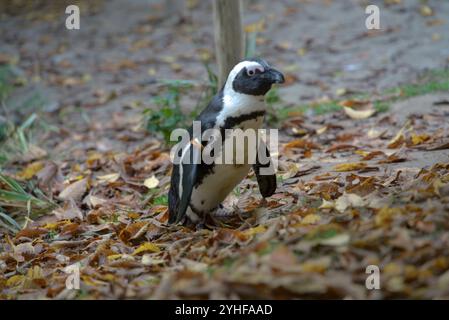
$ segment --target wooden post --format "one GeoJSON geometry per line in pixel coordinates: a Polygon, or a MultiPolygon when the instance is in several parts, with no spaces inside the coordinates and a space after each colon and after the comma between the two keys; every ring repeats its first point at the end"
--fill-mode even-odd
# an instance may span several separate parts
{"type": "Polygon", "coordinates": [[[242,17],[241,0],[214,0],[213,4],[214,18],[214,29],[215,45],[219,76],[218,74],[219,88],[223,86],[230,71],[243,57],[244,49],[242,22],[242,17]]]}

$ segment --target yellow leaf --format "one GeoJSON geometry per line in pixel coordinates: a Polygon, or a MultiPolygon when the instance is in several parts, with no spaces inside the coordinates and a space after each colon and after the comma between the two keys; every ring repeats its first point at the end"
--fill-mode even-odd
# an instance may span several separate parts
{"type": "Polygon", "coordinates": [[[29,268],[27,272],[27,277],[30,279],[43,279],[43,272],[41,267],[36,265],[36,266],[29,268]]]}
{"type": "Polygon", "coordinates": [[[41,161],[37,161],[30,164],[18,174],[19,177],[23,179],[28,180],[30,179],[38,172],[44,167],[44,163],[41,161]]]}
{"type": "Polygon", "coordinates": [[[247,33],[259,32],[263,32],[265,28],[265,19],[262,19],[257,22],[252,24],[247,25],[244,27],[244,31],[247,33]]]}
{"type": "Polygon", "coordinates": [[[122,254],[114,254],[107,256],[107,259],[110,261],[116,260],[121,258],[122,256],[122,254]]]}
{"type": "Polygon", "coordinates": [[[417,134],[412,134],[411,136],[411,140],[413,145],[418,145],[423,143],[428,140],[429,140],[430,137],[426,134],[416,135],[417,134]]]}
{"type": "Polygon", "coordinates": [[[316,132],[318,135],[322,134],[327,131],[328,127],[327,125],[325,126],[324,126],[316,130],[316,132]]]}
{"type": "Polygon", "coordinates": [[[315,214],[309,214],[305,216],[301,222],[303,224],[314,224],[318,223],[321,219],[320,216],[319,216],[315,214]]]}
{"type": "Polygon", "coordinates": [[[339,164],[334,167],[334,170],[339,172],[352,171],[363,169],[367,166],[367,164],[362,162],[357,162],[359,163],[347,163],[339,164]]]}
{"type": "Polygon", "coordinates": [[[156,188],[159,184],[159,180],[153,175],[152,177],[148,178],[144,181],[144,185],[149,189],[151,189],[156,188]]]}
{"type": "Polygon", "coordinates": [[[243,233],[246,236],[252,236],[256,234],[265,232],[266,230],[266,229],[263,225],[259,225],[259,226],[245,230],[243,233]]]}
{"type": "Polygon", "coordinates": [[[300,265],[302,270],[305,272],[312,273],[323,273],[329,268],[330,262],[330,258],[326,256],[325,257],[305,262],[300,265]]]}
{"type": "Polygon", "coordinates": [[[433,14],[433,9],[426,5],[422,5],[420,8],[420,12],[422,16],[432,16],[433,14]]]}
{"type": "Polygon", "coordinates": [[[375,217],[375,222],[376,226],[383,226],[387,225],[391,223],[394,215],[401,214],[402,212],[400,208],[381,208],[375,217]]]}
{"type": "Polygon", "coordinates": [[[335,206],[335,202],[333,201],[328,201],[324,199],[323,200],[323,201],[320,207],[318,208],[323,209],[333,209],[335,206]]]}
{"type": "Polygon", "coordinates": [[[338,96],[342,96],[346,94],[347,94],[348,90],[345,88],[338,88],[336,91],[336,95],[338,96]]]}
{"type": "Polygon", "coordinates": [[[47,223],[42,227],[45,229],[49,230],[53,230],[57,229],[58,225],[58,223],[47,223]]]}
{"type": "Polygon", "coordinates": [[[21,275],[14,275],[7,280],[6,285],[9,287],[14,287],[22,284],[25,279],[25,276],[21,275]]]}
{"type": "Polygon", "coordinates": [[[306,49],[304,48],[299,48],[296,53],[298,54],[296,55],[303,56],[306,54],[306,49]]]}
{"type": "Polygon", "coordinates": [[[363,157],[365,157],[370,154],[370,152],[361,150],[356,150],[355,153],[362,156],[363,157]]]}
{"type": "Polygon", "coordinates": [[[148,242],[146,242],[138,247],[132,254],[132,255],[136,255],[140,253],[149,251],[154,252],[159,252],[160,250],[160,248],[155,244],[148,242]]]}

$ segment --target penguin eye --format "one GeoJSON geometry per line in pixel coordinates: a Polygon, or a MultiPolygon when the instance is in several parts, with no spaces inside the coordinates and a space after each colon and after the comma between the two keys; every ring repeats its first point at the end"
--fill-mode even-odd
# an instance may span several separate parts
{"type": "Polygon", "coordinates": [[[247,70],[247,75],[251,77],[252,76],[258,73],[262,73],[264,71],[257,67],[249,67],[247,70]]]}

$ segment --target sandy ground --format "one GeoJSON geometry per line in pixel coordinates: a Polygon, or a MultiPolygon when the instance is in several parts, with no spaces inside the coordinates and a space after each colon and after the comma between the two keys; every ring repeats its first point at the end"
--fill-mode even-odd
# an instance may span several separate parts
{"type": "MultiPolygon", "coordinates": [[[[115,0],[103,4],[81,6],[81,30],[69,31],[64,26],[63,6],[51,9],[37,7],[33,15],[27,14],[0,19],[1,52],[20,57],[18,66],[31,77],[37,77],[53,99],[50,109],[77,103],[82,106],[88,104],[95,90],[116,90],[123,93],[107,105],[108,109],[130,100],[146,101],[157,89],[154,81],[164,79],[184,79],[206,82],[206,72],[201,57],[213,55],[212,19],[210,2],[204,1],[191,1],[193,8],[185,10],[183,23],[174,25],[172,20],[164,17],[163,1],[138,0],[130,2],[115,0]],[[89,85],[77,85],[62,90],[51,76],[55,74],[64,77],[82,77],[88,75],[89,85]]],[[[352,0],[338,1],[245,1],[244,18],[246,27],[257,31],[257,54],[290,75],[290,85],[281,89],[282,99],[293,104],[301,104],[325,96],[334,97],[339,88],[354,92],[374,92],[414,80],[422,71],[448,66],[449,42],[445,17],[449,16],[449,2],[428,1],[429,7],[436,7],[431,16],[423,16],[420,11],[421,1],[403,1],[399,4],[388,6],[382,1],[374,1],[380,8],[381,30],[368,32],[365,26],[364,2],[352,0]]]]}

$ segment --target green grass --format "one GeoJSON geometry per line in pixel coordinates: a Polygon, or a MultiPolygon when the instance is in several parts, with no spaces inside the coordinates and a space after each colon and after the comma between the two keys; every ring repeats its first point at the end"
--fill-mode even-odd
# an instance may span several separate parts
{"type": "MultiPolygon", "coordinates": [[[[380,97],[393,96],[388,99],[373,99],[372,101],[375,109],[379,112],[384,112],[388,111],[392,103],[397,101],[422,95],[440,92],[449,92],[449,70],[444,70],[435,70],[427,73],[418,79],[417,83],[407,84],[392,88],[386,90],[380,94],[380,97]]],[[[372,95],[365,93],[345,97],[345,99],[335,100],[323,103],[314,103],[298,106],[293,106],[276,109],[278,120],[284,120],[293,114],[300,113],[304,113],[310,110],[316,115],[339,111],[342,109],[339,105],[341,101],[349,99],[362,100],[369,100],[372,95]]],[[[282,103],[281,99],[277,99],[276,102],[271,104],[271,108],[282,103]]]]}
{"type": "MultiPolygon", "coordinates": [[[[378,95],[374,95],[366,93],[360,93],[348,96],[344,98],[323,102],[318,102],[296,106],[282,106],[284,103],[280,95],[277,87],[273,87],[266,95],[267,111],[267,122],[270,124],[275,124],[283,121],[289,118],[293,114],[303,114],[307,112],[311,112],[316,115],[321,115],[342,110],[342,108],[339,104],[341,101],[349,99],[362,100],[370,100],[373,104],[376,111],[380,113],[388,111],[392,103],[402,99],[431,93],[449,91],[449,70],[438,70],[429,72],[420,78],[417,83],[404,85],[388,89],[378,95]]],[[[205,65],[207,71],[209,83],[206,90],[204,90],[193,112],[189,114],[181,111],[180,99],[187,91],[192,89],[194,85],[193,82],[177,80],[163,82],[161,88],[161,93],[154,97],[153,102],[157,107],[156,110],[152,109],[145,109],[144,114],[145,126],[148,131],[161,135],[168,146],[174,143],[170,139],[170,135],[173,130],[177,128],[190,126],[191,121],[198,115],[200,110],[204,109],[217,90],[217,77],[211,70],[208,65],[205,65]]]]}
{"type": "Polygon", "coordinates": [[[11,66],[9,65],[2,65],[4,66],[0,66],[0,102],[2,102],[9,97],[13,90],[13,83],[11,79],[13,78],[13,70],[11,66]]]}
{"type": "Polygon", "coordinates": [[[443,81],[432,81],[427,83],[419,84],[410,84],[402,86],[395,90],[404,97],[407,98],[438,92],[449,91],[449,80],[443,81]]]}
{"type": "Polygon", "coordinates": [[[27,153],[29,150],[32,140],[34,140],[34,132],[33,128],[38,117],[35,113],[31,114],[20,126],[15,126],[11,121],[5,121],[2,131],[3,135],[0,139],[0,169],[12,159],[16,158],[27,153]]]}
{"type": "Polygon", "coordinates": [[[15,67],[8,65],[0,66],[0,168],[8,163],[10,160],[19,158],[26,154],[29,150],[31,145],[36,143],[35,138],[38,133],[55,130],[55,128],[44,121],[39,115],[42,108],[46,102],[45,97],[38,91],[32,90],[26,99],[18,99],[12,95],[16,87],[25,85],[27,81],[19,76],[19,72],[15,67]]]}
{"type": "Polygon", "coordinates": [[[152,104],[157,108],[147,108],[143,110],[144,126],[148,131],[162,136],[166,144],[169,145],[176,143],[176,141],[170,141],[170,136],[173,130],[184,127],[189,127],[192,120],[198,116],[200,111],[205,108],[217,91],[217,77],[212,71],[206,63],[205,67],[208,75],[208,83],[202,92],[195,107],[191,113],[183,113],[181,106],[181,97],[194,87],[194,82],[186,80],[168,80],[160,82],[161,88],[161,92],[152,99],[152,104]]]}
{"type": "Polygon", "coordinates": [[[155,197],[153,200],[153,204],[156,205],[168,205],[168,195],[160,195],[162,196],[155,197]]]}
{"type": "Polygon", "coordinates": [[[45,196],[39,188],[35,187],[32,183],[24,184],[0,172],[0,226],[13,233],[20,230],[27,219],[34,219],[49,212],[57,206],[45,196]]]}
{"type": "Polygon", "coordinates": [[[338,111],[342,109],[342,107],[338,105],[338,101],[330,101],[323,103],[313,103],[300,106],[296,106],[283,108],[277,110],[278,114],[278,118],[281,120],[285,120],[292,114],[300,113],[301,114],[306,113],[309,109],[316,115],[320,115],[324,114],[338,111]]]}

